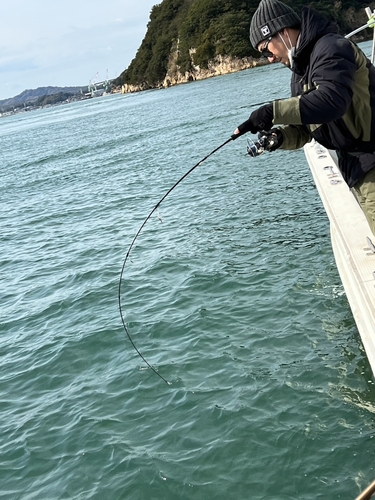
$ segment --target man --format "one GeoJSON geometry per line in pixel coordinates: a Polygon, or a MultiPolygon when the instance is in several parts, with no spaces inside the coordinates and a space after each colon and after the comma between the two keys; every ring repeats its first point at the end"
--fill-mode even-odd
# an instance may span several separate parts
{"type": "Polygon", "coordinates": [[[255,110],[247,121],[241,124],[233,133],[239,136],[247,132],[255,133],[265,130],[275,141],[269,148],[272,152],[279,147],[287,150],[298,149],[313,138],[327,148],[336,150],[339,161],[339,167],[346,182],[354,191],[375,236],[375,68],[362,52],[354,43],[338,34],[336,25],[309,8],[304,8],[300,16],[291,8],[279,0],[262,0],[251,21],[250,40],[254,48],[266,56],[271,63],[280,62],[291,69],[291,98],[274,101],[255,110]],[[280,124],[284,127],[272,128],[280,124]]]}

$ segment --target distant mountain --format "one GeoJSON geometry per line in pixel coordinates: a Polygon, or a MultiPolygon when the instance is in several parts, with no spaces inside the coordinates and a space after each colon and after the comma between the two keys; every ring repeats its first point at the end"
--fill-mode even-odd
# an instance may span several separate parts
{"type": "Polygon", "coordinates": [[[41,97],[46,96],[53,95],[61,93],[71,94],[72,95],[83,92],[83,93],[87,92],[87,86],[73,87],[61,87],[49,86],[47,87],[40,87],[36,89],[25,90],[17,96],[11,98],[0,100],[0,111],[4,111],[26,105],[34,102],[41,97]]]}

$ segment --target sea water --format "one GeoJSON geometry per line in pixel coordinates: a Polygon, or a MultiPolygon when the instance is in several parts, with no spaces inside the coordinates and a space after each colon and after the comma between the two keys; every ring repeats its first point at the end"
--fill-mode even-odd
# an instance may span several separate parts
{"type": "Polygon", "coordinates": [[[289,71],[277,64],[162,90],[107,96],[0,119],[1,162],[0,179],[1,362],[0,499],[152,499],[163,500],[324,499],[354,499],[375,477],[375,383],[335,265],[331,248],[328,222],[302,151],[268,153],[253,159],[246,154],[246,136],[228,144],[200,165],[177,186],[150,217],[130,251],[119,286],[121,268],[136,232],[161,197],[194,165],[229,138],[235,128],[259,105],[289,95],[289,71]],[[145,359],[170,384],[166,384],[138,355],[120,321],[119,298],[129,336],[145,359]]]}

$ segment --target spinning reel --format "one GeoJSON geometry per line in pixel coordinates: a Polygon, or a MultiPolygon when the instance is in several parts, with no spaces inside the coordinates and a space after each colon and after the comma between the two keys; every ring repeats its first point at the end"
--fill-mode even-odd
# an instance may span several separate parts
{"type": "Polygon", "coordinates": [[[261,131],[258,135],[258,141],[253,141],[252,139],[248,139],[247,153],[252,157],[256,157],[262,154],[266,151],[271,151],[276,149],[278,143],[278,139],[276,134],[269,132],[261,131]]]}

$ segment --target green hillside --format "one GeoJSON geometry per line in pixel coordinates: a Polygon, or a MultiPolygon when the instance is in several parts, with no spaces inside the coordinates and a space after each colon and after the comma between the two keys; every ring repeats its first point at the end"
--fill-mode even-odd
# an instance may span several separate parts
{"type": "MultiPolygon", "coordinates": [[[[259,0],[164,0],[152,8],[146,34],[134,58],[128,67],[114,83],[118,85],[126,84],[151,88],[158,86],[166,76],[170,54],[173,49],[177,51],[177,65],[181,73],[191,70],[193,64],[204,68],[218,55],[242,58],[250,56],[259,57],[258,53],[251,47],[249,39],[249,26],[251,18],[259,3],[259,0]]],[[[340,0],[332,1],[322,0],[309,3],[311,7],[335,20],[344,34],[365,23],[367,19],[364,8],[372,5],[367,2],[359,0],[340,0]]],[[[293,2],[286,0],[284,1],[297,10],[307,3],[299,0],[293,2]]],[[[362,37],[370,37],[371,33],[363,33],[362,37]]]]}

